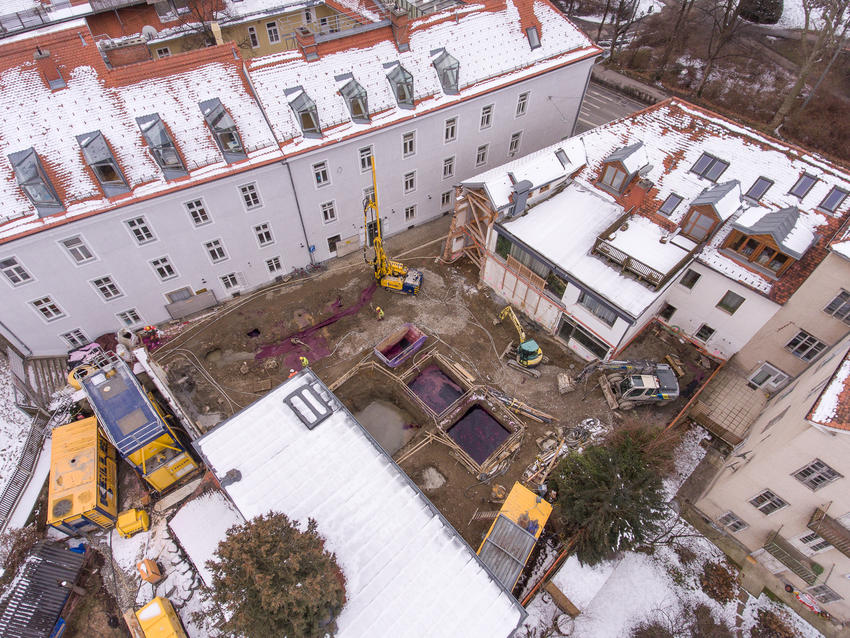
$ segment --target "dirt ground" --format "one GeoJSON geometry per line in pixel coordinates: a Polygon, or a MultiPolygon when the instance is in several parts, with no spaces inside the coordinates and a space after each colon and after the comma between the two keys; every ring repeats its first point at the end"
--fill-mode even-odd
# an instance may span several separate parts
{"type": "MultiPolygon", "coordinates": [[[[154,358],[167,370],[173,391],[201,426],[208,429],[285,380],[302,355],[309,359],[311,368],[329,386],[359,362],[373,358],[371,349],[405,322],[412,322],[429,336],[422,351],[433,348],[475,375],[477,384],[488,385],[556,417],[557,424],[543,424],[526,419],[527,432],[506,473],[483,484],[451,455],[449,447],[433,441],[403,462],[402,467],[473,547],[477,548],[491,521],[471,519],[476,511],[497,511],[500,505],[489,502],[492,483],[510,488],[540,452],[536,442],[556,425],[572,427],[590,416],[611,427],[633,418],[653,427],[666,424],[679,412],[686,398],[661,407],[642,407],[624,415],[612,413],[594,381],[566,396],[558,394],[557,375],[564,370],[577,373],[586,364],[559,342],[532,328],[528,331],[550,359],[536,379],[505,365],[499,357],[509,342],[518,338],[509,322],[495,326],[492,321],[504,304],[492,291],[478,283],[477,268],[467,259],[450,266],[436,261],[450,219],[443,218],[388,240],[388,254],[424,272],[424,284],[417,298],[373,288],[372,272],[358,253],[329,262],[328,268],[308,280],[286,282],[228,303],[211,318],[182,326],[183,330],[154,353],[154,358]],[[306,329],[330,317],[351,313],[312,333],[300,334],[306,329]],[[379,305],[387,313],[379,323],[372,308],[379,305]],[[296,332],[305,345],[292,345],[288,337],[296,332]],[[446,480],[435,489],[433,469],[446,480]]],[[[673,349],[679,353],[688,372],[679,384],[692,390],[711,373],[697,363],[700,357],[688,343],[659,328],[651,328],[630,345],[622,358],[661,358],[673,349]]],[[[341,398],[374,392],[376,398],[393,401],[392,396],[364,374],[349,380],[341,398]]],[[[354,412],[363,409],[362,402],[346,406],[354,412]]]]}
{"type": "Polygon", "coordinates": [[[101,575],[101,568],[104,563],[104,558],[97,552],[85,573],[79,585],[88,591],[88,595],[78,598],[73,608],[66,618],[67,625],[64,636],[68,638],[129,638],[130,634],[123,620],[113,597],[104,585],[101,575]]]}

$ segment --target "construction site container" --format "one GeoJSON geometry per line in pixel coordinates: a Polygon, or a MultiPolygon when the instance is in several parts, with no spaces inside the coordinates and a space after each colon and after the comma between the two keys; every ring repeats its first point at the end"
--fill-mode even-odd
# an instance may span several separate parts
{"type": "Polygon", "coordinates": [[[117,517],[116,452],[99,428],[96,418],[92,417],[55,428],[52,434],[51,464],[48,493],[48,524],[57,529],[71,535],[112,527],[117,517]]]}
{"type": "Polygon", "coordinates": [[[156,491],[163,492],[182,478],[196,470],[198,466],[172,428],[167,418],[153,398],[146,392],[127,364],[111,352],[104,352],[86,366],[86,374],[76,377],[100,423],[121,457],[128,461],[142,478],[156,491]]]}
{"type": "Polygon", "coordinates": [[[144,634],[145,638],[188,638],[183,628],[181,622],[169,600],[161,597],[155,597],[154,599],[135,613],[144,634]]]}

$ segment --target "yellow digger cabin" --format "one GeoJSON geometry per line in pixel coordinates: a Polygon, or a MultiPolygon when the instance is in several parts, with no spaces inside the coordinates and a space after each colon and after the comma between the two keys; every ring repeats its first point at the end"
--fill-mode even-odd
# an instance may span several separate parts
{"type": "Polygon", "coordinates": [[[112,527],[117,517],[116,451],[99,429],[96,418],[92,417],[55,428],[52,433],[51,466],[49,479],[47,524],[59,530],[71,535],[112,527]]]}

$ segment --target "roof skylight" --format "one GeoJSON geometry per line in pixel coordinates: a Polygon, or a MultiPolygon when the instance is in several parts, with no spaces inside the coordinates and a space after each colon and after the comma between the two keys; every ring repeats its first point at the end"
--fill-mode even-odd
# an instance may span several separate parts
{"type": "Polygon", "coordinates": [[[170,134],[157,113],[135,118],[155,160],[162,170],[167,180],[187,175],[186,169],[170,134]]]}
{"type": "Polygon", "coordinates": [[[444,50],[434,61],[433,64],[436,70],[444,92],[448,94],[454,94],[458,92],[459,88],[458,80],[459,70],[459,61],[444,50]]]}
{"type": "Polygon", "coordinates": [[[217,144],[227,162],[238,161],[247,157],[244,147],[234,121],[218,98],[215,98],[198,103],[208,125],[213,133],[217,144]]]}
{"type": "Polygon", "coordinates": [[[386,76],[391,84],[399,106],[402,107],[413,108],[414,104],[413,89],[413,76],[399,64],[386,76]]]}
{"type": "Polygon", "coordinates": [[[39,158],[33,147],[22,151],[9,154],[8,158],[14,170],[17,181],[22,190],[36,208],[40,217],[55,213],[63,209],[63,206],[44,171],[39,158]]]}
{"type": "Polygon", "coordinates": [[[300,127],[305,135],[321,135],[321,129],[319,121],[317,109],[314,101],[303,91],[294,99],[289,104],[297,116],[300,127]]]}
{"type": "Polygon", "coordinates": [[[96,131],[77,136],[77,140],[80,145],[87,164],[92,170],[101,185],[106,196],[110,197],[125,193],[130,190],[128,185],[112,152],[100,131],[96,131]]]}
{"type": "Polygon", "coordinates": [[[368,101],[367,94],[364,88],[355,80],[353,78],[340,89],[340,93],[345,100],[352,119],[357,122],[369,122],[368,101]]]}

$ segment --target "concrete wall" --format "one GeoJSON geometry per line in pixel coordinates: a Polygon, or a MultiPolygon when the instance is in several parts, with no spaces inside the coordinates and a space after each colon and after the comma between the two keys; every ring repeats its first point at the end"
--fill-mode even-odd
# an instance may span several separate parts
{"type": "MultiPolygon", "coordinates": [[[[831,377],[850,344],[850,338],[845,338],[818,364],[811,367],[788,389],[773,398],[751,428],[748,436],[734,451],[715,480],[696,504],[715,521],[731,510],[748,525],[733,535],[754,553],[761,548],[771,532],[781,528],[781,535],[804,554],[812,553],[798,538],[812,532],[806,526],[815,508],[829,505],[829,515],[838,518],[850,513],[849,468],[846,461],[850,456],[850,433],[826,432],[807,423],[805,417],[825,384],[831,377]],[[815,459],[819,459],[845,476],[813,491],[792,475],[815,459]],[[789,504],[766,516],[747,501],[768,488],[789,504]]],[[[814,555],[813,559],[824,567],[824,573],[818,580],[834,590],[845,599],[825,605],[831,614],[844,618],[850,618],[850,558],[831,547],[814,555]]],[[[781,576],[802,590],[808,586],[791,572],[783,572],[781,576]]],[[[758,558],[775,571],[783,568],[769,555],[758,558]]]]}

